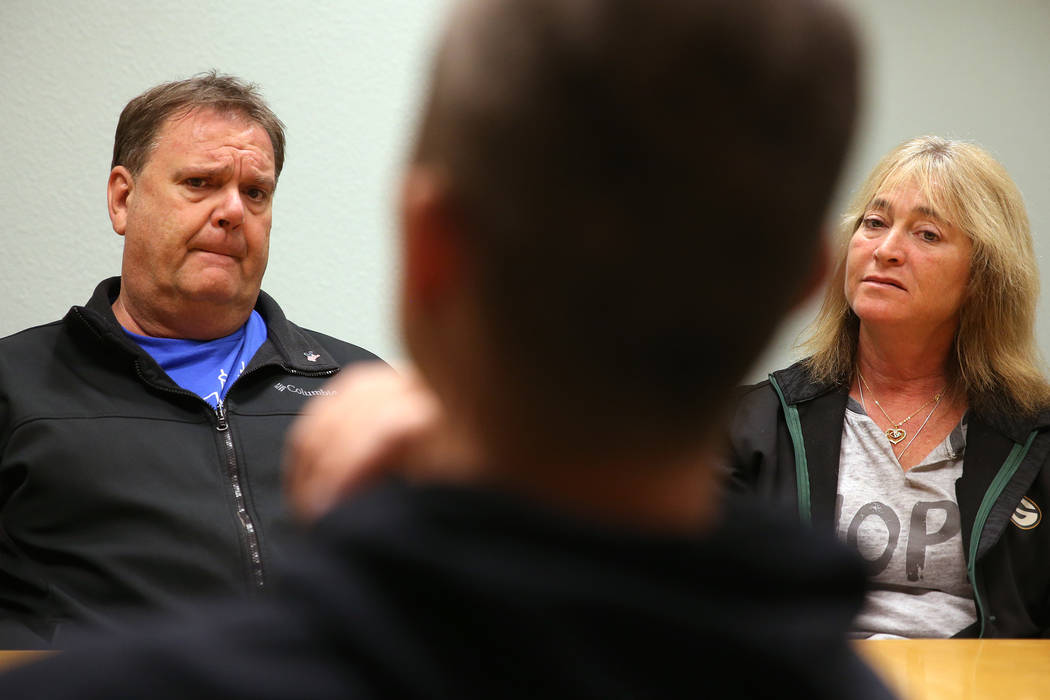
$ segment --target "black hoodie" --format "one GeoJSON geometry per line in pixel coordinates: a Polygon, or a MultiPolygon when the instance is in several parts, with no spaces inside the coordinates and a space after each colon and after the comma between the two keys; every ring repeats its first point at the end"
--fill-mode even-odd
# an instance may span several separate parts
{"type": "Polygon", "coordinates": [[[149,637],[108,641],[0,676],[0,697],[155,698],[208,697],[245,698],[598,698],[887,698],[891,696],[846,643],[846,630],[862,599],[864,580],[861,563],[832,539],[757,511],[734,509],[713,533],[697,538],[655,535],[591,524],[499,491],[446,486],[410,487],[394,480],[357,497],[322,520],[313,534],[313,549],[287,570],[270,599],[217,605],[200,620],[148,625],[149,637]]]}

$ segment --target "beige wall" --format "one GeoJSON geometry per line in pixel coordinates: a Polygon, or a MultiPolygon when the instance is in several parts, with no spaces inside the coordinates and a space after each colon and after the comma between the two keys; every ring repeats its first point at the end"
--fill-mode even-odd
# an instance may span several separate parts
{"type": "MultiPolygon", "coordinates": [[[[393,320],[395,281],[393,200],[398,166],[413,117],[426,53],[446,0],[319,0],[308,4],[273,0],[186,1],[166,4],[60,0],[0,0],[0,210],[4,215],[0,264],[0,336],[60,317],[70,305],[84,302],[99,279],[119,272],[121,241],[109,228],[104,197],[113,130],[123,103],[150,85],[214,67],[257,81],[288,128],[288,158],[276,199],[270,266],[264,284],[295,321],[363,345],[391,359],[400,353],[393,320]]],[[[1050,142],[1043,125],[1050,108],[1050,0],[933,0],[850,0],[870,52],[865,119],[835,208],[881,154],[909,136],[928,133],[972,139],[993,151],[1013,175],[1027,199],[1042,267],[1050,250],[1050,142]]],[[[776,343],[751,374],[754,379],[792,360],[791,341],[813,311],[807,308],[786,323],[776,343]]],[[[1039,330],[1043,351],[1050,356],[1050,323],[1041,320],[1039,330]]]]}

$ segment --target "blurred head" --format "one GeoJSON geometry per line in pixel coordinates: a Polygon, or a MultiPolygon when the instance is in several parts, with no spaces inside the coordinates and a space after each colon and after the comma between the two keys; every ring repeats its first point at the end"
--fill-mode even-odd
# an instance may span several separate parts
{"type": "Polygon", "coordinates": [[[878,163],[856,193],[842,219],[839,236],[842,247],[839,267],[829,286],[810,342],[814,355],[810,369],[827,381],[846,381],[853,377],[860,320],[847,299],[847,254],[850,238],[865,226],[865,215],[888,193],[911,192],[935,212],[945,227],[962,233],[969,249],[968,269],[959,305],[957,329],[952,353],[946,360],[954,384],[977,408],[1009,407],[1035,410],[1047,397],[1045,386],[1037,367],[1034,333],[1035,309],[1039,290],[1038,269],[1022,196],[1004,168],[986,151],[975,144],[929,136],[911,139],[894,149],[878,163]]]}
{"type": "MultiPolygon", "coordinates": [[[[720,412],[727,393],[758,354],[812,272],[824,212],[847,146],[856,104],[856,50],[850,26],[838,10],[823,2],[804,0],[468,0],[459,5],[437,55],[412,166],[441,172],[457,221],[491,356],[499,357],[501,388],[510,388],[526,422],[533,420],[548,434],[603,430],[628,441],[623,426],[632,425],[667,440],[697,434],[697,423],[720,412]]],[[[414,300],[407,299],[406,336],[418,360],[420,344],[414,300]]]]}
{"type": "Polygon", "coordinates": [[[255,123],[267,133],[272,145],[276,174],[278,178],[283,167],[285,144],[284,125],[263,100],[256,85],[231,76],[212,71],[183,80],[170,82],[155,86],[130,101],[121,113],[116,130],[111,168],[122,164],[135,176],[141,171],[157,144],[156,138],[161,128],[169,119],[204,109],[228,115],[237,115],[243,120],[255,123]]]}

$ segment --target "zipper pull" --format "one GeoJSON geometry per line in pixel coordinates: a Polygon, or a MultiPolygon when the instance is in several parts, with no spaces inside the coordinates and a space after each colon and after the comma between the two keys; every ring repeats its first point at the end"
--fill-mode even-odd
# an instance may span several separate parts
{"type": "Polygon", "coordinates": [[[228,430],[228,425],[226,419],[226,413],[223,401],[219,400],[216,405],[215,412],[218,420],[217,431],[222,432],[228,430]]]}

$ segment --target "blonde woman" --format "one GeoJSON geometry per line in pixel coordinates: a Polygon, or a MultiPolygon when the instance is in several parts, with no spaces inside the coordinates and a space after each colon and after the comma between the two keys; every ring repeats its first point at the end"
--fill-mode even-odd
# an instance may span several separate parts
{"type": "Polygon", "coordinates": [[[839,262],[807,344],[811,356],[745,391],[731,427],[733,486],[774,502],[788,503],[818,527],[831,527],[867,561],[873,588],[853,626],[858,637],[1050,636],[1050,524],[1043,520],[1050,498],[1050,389],[1038,367],[1033,331],[1039,278],[1022,196],[999,162],[975,144],[924,136],[904,143],[885,156],[861,186],[842,222],[839,262]]]}

